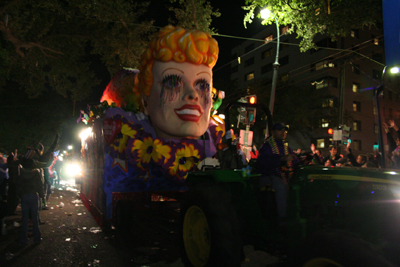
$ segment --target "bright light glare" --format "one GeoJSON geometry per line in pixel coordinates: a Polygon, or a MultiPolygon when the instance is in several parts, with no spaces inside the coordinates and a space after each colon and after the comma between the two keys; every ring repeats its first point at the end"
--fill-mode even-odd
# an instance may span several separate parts
{"type": "Polygon", "coordinates": [[[80,136],[81,140],[86,140],[88,136],[92,133],[92,128],[88,127],[90,128],[87,128],[80,133],[80,136]]]}
{"type": "Polygon", "coordinates": [[[390,71],[392,74],[396,74],[400,72],[400,71],[399,67],[394,67],[390,69],[390,71]]]}
{"type": "Polygon", "coordinates": [[[61,155],[57,158],[61,161],[63,161],[63,156],[61,155]]]}
{"type": "Polygon", "coordinates": [[[70,150],[74,148],[72,147],[74,146],[70,145],[67,147],[69,151],[70,150]]]}
{"type": "Polygon", "coordinates": [[[75,163],[67,165],[66,171],[68,175],[73,176],[75,176],[81,172],[81,169],[79,165],[75,163]]]}
{"type": "Polygon", "coordinates": [[[261,10],[260,15],[261,13],[261,18],[265,20],[266,19],[268,19],[271,15],[271,11],[269,9],[265,8],[261,10]]]}

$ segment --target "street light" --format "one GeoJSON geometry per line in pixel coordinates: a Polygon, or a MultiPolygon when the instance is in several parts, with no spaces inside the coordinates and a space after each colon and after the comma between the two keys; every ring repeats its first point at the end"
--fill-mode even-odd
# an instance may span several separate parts
{"type": "Polygon", "coordinates": [[[392,67],[390,70],[390,71],[392,74],[396,74],[400,72],[400,71],[399,67],[392,67]]]}
{"type": "Polygon", "coordinates": [[[73,148],[72,144],[71,146],[70,144],[67,148],[69,149],[67,150],[72,150],[73,148]]]}
{"type": "Polygon", "coordinates": [[[275,61],[273,64],[274,69],[273,73],[272,86],[270,99],[269,108],[272,116],[273,114],[274,105],[275,97],[276,85],[277,83],[278,69],[280,65],[278,61],[279,57],[280,34],[279,29],[279,23],[277,18],[274,14],[273,12],[266,8],[264,8],[260,13],[262,19],[266,20],[267,19],[272,15],[274,16],[277,32],[277,41],[276,54],[275,61]]]}

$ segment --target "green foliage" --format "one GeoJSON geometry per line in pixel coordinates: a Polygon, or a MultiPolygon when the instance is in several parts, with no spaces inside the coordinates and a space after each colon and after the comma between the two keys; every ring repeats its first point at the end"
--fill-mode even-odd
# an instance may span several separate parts
{"type": "MultiPolygon", "coordinates": [[[[244,19],[244,24],[253,22],[255,13],[260,19],[260,8],[268,7],[278,19],[280,25],[290,25],[289,33],[295,32],[298,38],[301,38],[300,49],[303,52],[315,47],[314,38],[318,33],[327,35],[335,40],[339,37],[343,37],[348,35],[352,29],[375,26],[377,22],[381,21],[381,10],[382,2],[374,0],[290,0],[286,1],[278,0],[246,0],[246,6],[242,8],[248,11],[244,19]]],[[[269,24],[276,23],[272,15],[269,19],[263,20],[262,24],[269,24]]]]}
{"type": "MultiPolygon", "coordinates": [[[[88,96],[92,89],[100,82],[95,76],[89,57],[90,53],[100,56],[112,75],[123,67],[137,67],[140,56],[148,41],[148,37],[152,32],[151,28],[152,21],[144,21],[141,17],[146,10],[149,2],[140,2],[120,0],[111,1],[105,0],[82,0],[78,1],[70,0],[27,0],[23,1],[11,0],[0,3],[0,14],[8,19],[0,20],[0,34],[2,38],[0,46],[1,69],[7,69],[6,73],[0,72],[1,77],[5,76],[15,81],[32,97],[37,97],[48,89],[54,90],[65,97],[75,100],[81,100],[88,96]]],[[[5,85],[0,83],[0,87],[5,85]]]]}
{"type": "Polygon", "coordinates": [[[171,3],[176,3],[180,7],[170,7],[169,10],[174,12],[175,16],[175,19],[170,19],[169,22],[174,25],[182,27],[186,29],[191,29],[195,28],[202,31],[207,32],[211,34],[216,34],[215,29],[210,27],[212,20],[212,16],[216,17],[220,17],[221,14],[217,11],[219,10],[214,11],[211,5],[208,1],[202,0],[170,0],[171,3]],[[194,12],[195,16],[192,16],[194,12]]]}

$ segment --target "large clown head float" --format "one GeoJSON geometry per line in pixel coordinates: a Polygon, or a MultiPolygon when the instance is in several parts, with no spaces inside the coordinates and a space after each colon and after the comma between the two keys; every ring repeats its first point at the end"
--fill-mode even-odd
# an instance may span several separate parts
{"type": "Polygon", "coordinates": [[[209,125],[210,113],[212,105],[212,82],[213,74],[212,69],[217,60],[219,50],[217,42],[210,34],[196,30],[188,31],[182,28],[170,26],[166,26],[160,31],[142,56],[139,77],[138,91],[141,95],[144,111],[149,117],[156,133],[157,137],[168,139],[177,139],[188,138],[197,139],[205,133],[209,125]]]}

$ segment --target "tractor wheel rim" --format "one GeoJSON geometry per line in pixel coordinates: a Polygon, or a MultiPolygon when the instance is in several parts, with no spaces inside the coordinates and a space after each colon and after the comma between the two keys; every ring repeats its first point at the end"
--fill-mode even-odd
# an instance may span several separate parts
{"type": "Polygon", "coordinates": [[[326,258],[322,258],[322,257],[320,258],[316,258],[308,261],[302,266],[305,267],[344,267],[344,266],[337,262],[333,260],[326,258]]]}
{"type": "Polygon", "coordinates": [[[210,237],[209,228],[206,216],[200,207],[196,206],[191,206],[187,211],[184,218],[183,227],[183,238],[185,250],[188,258],[192,265],[196,267],[201,267],[206,265],[208,261],[210,253],[210,237]]]}

